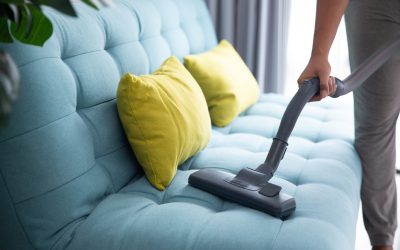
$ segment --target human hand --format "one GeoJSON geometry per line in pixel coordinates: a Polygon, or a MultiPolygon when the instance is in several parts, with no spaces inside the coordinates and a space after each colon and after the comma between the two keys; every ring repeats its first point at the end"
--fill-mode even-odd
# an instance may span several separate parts
{"type": "Polygon", "coordinates": [[[326,57],[316,55],[312,55],[306,67],[299,77],[298,82],[299,86],[304,83],[305,80],[310,79],[314,77],[319,77],[320,81],[320,92],[311,98],[310,101],[319,101],[329,95],[333,95],[336,91],[336,87],[335,78],[330,76],[331,68],[329,63],[326,57]]]}

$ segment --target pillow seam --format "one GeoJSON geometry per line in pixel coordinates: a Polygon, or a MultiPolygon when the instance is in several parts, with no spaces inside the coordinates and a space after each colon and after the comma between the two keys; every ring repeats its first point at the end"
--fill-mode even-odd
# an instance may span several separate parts
{"type": "MultiPolygon", "coordinates": [[[[131,97],[132,86],[133,85],[129,84],[129,88],[128,95],[128,101],[130,109],[131,109],[132,115],[138,127],[143,139],[145,140],[146,147],[148,148],[148,143],[145,137],[141,127],[138,122],[138,119],[137,119],[133,110],[134,110],[132,106],[133,105],[129,100],[130,100],[132,96],[131,97]]],[[[155,171],[154,172],[153,164],[151,158],[147,152],[146,150],[146,157],[147,159],[150,163],[150,167],[154,177],[155,183],[160,183],[156,180],[158,179],[155,171]]],[[[137,81],[141,81],[140,80],[136,78],[135,80],[137,81]]]]}

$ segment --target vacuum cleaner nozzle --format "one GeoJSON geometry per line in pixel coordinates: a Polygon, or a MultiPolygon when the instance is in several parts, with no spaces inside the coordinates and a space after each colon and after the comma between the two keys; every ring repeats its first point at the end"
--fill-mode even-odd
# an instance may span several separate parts
{"type": "Polygon", "coordinates": [[[294,198],[281,192],[281,187],[268,182],[278,167],[280,162],[284,156],[288,145],[287,141],[303,108],[310,98],[319,91],[319,79],[311,79],[303,84],[289,104],[282,118],[277,134],[273,140],[265,162],[255,170],[244,168],[236,175],[216,170],[208,169],[202,169],[190,175],[189,180],[189,184],[193,186],[221,197],[264,212],[283,219],[290,215],[296,209],[296,203],[294,198]]]}
{"type": "Polygon", "coordinates": [[[194,187],[201,189],[237,203],[256,209],[282,219],[286,218],[295,210],[296,206],[295,199],[287,194],[280,192],[281,187],[267,182],[268,180],[264,174],[248,168],[244,168],[236,176],[230,173],[220,171],[213,169],[202,169],[190,175],[189,180],[189,184],[194,187]]]}

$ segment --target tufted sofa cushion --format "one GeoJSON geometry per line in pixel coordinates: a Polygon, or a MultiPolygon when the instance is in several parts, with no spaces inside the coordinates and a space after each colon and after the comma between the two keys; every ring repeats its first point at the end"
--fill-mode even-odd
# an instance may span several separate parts
{"type": "Polygon", "coordinates": [[[127,142],[117,115],[115,97],[118,81],[123,73],[147,74],[154,70],[171,54],[181,58],[187,54],[205,51],[216,45],[216,38],[203,0],[117,0],[114,7],[96,11],[80,3],[75,4],[80,18],[69,18],[50,9],[44,9],[53,22],[54,34],[43,48],[18,44],[0,44],[0,48],[10,53],[18,65],[22,80],[19,100],[15,105],[7,126],[0,129],[0,249],[235,249],[351,249],[354,243],[360,184],[360,164],[352,143],[352,122],[348,115],[349,107],[327,102],[307,105],[289,142],[289,149],[273,181],[283,186],[283,190],[296,197],[297,209],[291,218],[283,221],[265,214],[221,199],[186,185],[189,174],[197,169],[211,167],[237,172],[242,166],[255,167],[263,161],[288,100],[284,97],[271,94],[263,95],[259,101],[225,128],[213,128],[212,138],[207,148],[181,165],[174,182],[163,192],[156,191],[146,180],[127,142]]]}
{"type": "Polygon", "coordinates": [[[182,165],[171,185],[163,192],[158,192],[149,185],[144,177],[131,182],[118,193],[108,196],[91,214],[77,230],[74,239],[70,245],[72,249],[79,249],[85,246],[91,249],[128,249],[132,246],[136,249],[300,249],[354,249],[355,231],[359,199],[360,171],[358,158],[352,145],[351,116],[346,105],[334,101],[307,105],[290,139],[288,151],[272,182],[281,185],[286,193],[295,196],[298,207],[291,217],[284,221],[257,211],[223,200],[187,185],[187,181],[190,174],[197,169],[206,168],[215,168],[236,173],[243,167],[256,167],[264,160],[289,99],[276,94],[264,94],[258,103],[244,113],[225,129],[214,128],[212,140],[206,149],[182,165]],[[98,235],[102,235],[101,239],[93,241],[98,235]]]}

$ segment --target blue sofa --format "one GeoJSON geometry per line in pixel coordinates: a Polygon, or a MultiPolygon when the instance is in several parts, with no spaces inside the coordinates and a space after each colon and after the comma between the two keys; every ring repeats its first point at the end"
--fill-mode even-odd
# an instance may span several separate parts
{"type": "Polygon", "coordinates": [[[15,59],[21,74],[20,95],[6,127],[0,128],[0,249],[230,249],[276,249],[342,250],[354,248],[361,178],[360,161],[354,149],[351,108],[337,100],[329,100],[308,104],[302,114],[289,141],[288,151],[271,182],[282,185],[283,191],[296,197],[297,209],[288,219],[282,220],[261,212],[226,201],[188,185],[188,176],[196,170],[204,168],[216,168],[235,173],[243,167],[256,168],[265,158],[286,106],[290,98],[274,94],[263,94],[257,103],[224,128],[213,128],[211,141],[205,149],[181,165],[171,185],[161,193],[148,183],[127,141],[118,116],[115,99],[118,82],[123,73],[147,74],[153,71],[171,54],[181,58],[185,55],[209,50],[218,43],[205,4],[202,0],[114,0],[114,7],[97,11],[79,3],[75,5],[80,18],[69,18],[50,9],[44,9],[53,22],[54,34],[42,48],[17,44],[0,44],[15,59]]]}

